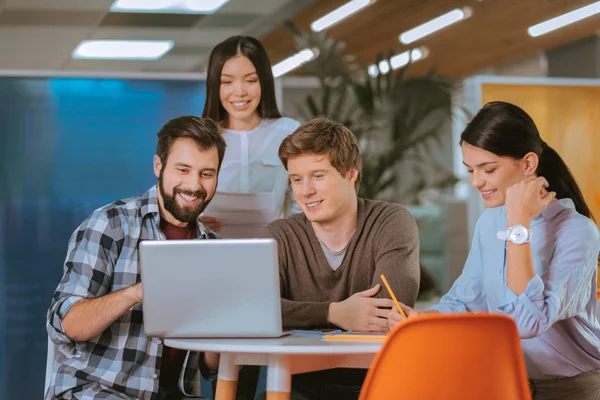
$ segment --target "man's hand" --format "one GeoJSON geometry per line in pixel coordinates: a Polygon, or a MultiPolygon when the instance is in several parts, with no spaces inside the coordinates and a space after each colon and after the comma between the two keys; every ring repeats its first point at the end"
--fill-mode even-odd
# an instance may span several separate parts
{"type": "Polygon", "coordinates": [[[209,228],[214,232],[218,232],[222,229],[223,225],[222,221],[219,218],[210,216],[200,216],[199,219],[209,228]]]}
{"type": "Polygon", "coordinates": [[[544,177],[540,177],[530,176],[518,182],[507,189],[506,200],[506,206],[507,222],[509,227],[519,224],[529,227],[531,220],[541,213],[556,196],[556,192],[547,192],[548,182],[544,177]]]}
{"type": "Polygon", "coordinates": [[[329,308],[328,321],[333,324],[345,330],[362,331],[384,332],[388,330],[388,323],[387,318],[389,313],[389,309],[381,309],[394,307],[392,299],[371,298],[378,293],[380,289],[380,285],[378,284],[370,289],[356,293],[344,301],[337,303],[331,303],[329,308]]]}
{"type": "MultiPolygon", "coordinates": [[[[389,329],[391,329],[400,322],[406,318],[402,315],[401,315],[395,306],[389,311],[388,317],[387,315],[388,321],[388,325],[389,329]]],[[[419,315],[419,312],[408,306],[402,303],[399,303],[408,319],[409,318],[414,316],[419,315]]]]}

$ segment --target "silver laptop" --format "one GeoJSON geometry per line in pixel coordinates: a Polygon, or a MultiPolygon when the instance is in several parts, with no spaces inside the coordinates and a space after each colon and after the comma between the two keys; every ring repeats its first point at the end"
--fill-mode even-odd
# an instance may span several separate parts
{"type": "Polygon", "coordinates": [[[283,335],[282,329],[277,249],[274,239],[223,239],[219,240],[190,240],[144,241],[140,244],[139,250],[143,293],[144,330],[147,336],[176,338],[263,337],[278,337],[283,335]]]}

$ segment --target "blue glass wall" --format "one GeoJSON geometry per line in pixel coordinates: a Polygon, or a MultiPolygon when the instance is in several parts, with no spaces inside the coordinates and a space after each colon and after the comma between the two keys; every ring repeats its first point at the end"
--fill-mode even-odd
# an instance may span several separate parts
{"type": "Polygon", "coordinates": [[[47,340],[45,327],[46,313],[53,292],[61,276],[68,241],[72,232],[95,208],[118,199],[142,193],[157,181],[152,172],[152,159],[156,143],[156,133],[167,120],[180,115],[200,115],[205,101],[205,84],[200,81],[168,81],[74,78],[0,78],[0,399],[42,399],[44,382],[47,340]]]}

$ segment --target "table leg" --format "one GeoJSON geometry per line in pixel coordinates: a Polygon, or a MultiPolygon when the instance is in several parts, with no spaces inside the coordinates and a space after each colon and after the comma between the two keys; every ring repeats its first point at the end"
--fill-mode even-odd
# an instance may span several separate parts
{"type": "Polygon", "coordinates": [[[267,400],[290,400],[291,384],[291,373],[289,356],[274,354],[269,357],[269,363],[267,371],[267,400]]]}
{"type": "Polygon", "coordinates": [[[239,367],[234,362],[234,354],[222,353],[220,355],[218,378],[216,388],[215,400],[235,400],[236,398],[238,376],[239,374],[239,367]]]}

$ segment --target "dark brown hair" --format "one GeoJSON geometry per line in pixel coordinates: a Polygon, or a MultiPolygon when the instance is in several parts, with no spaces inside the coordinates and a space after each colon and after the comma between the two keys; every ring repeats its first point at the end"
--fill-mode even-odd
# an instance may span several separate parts
{"type": "Polygon", "coordinates": [[[163,167],[166,166],[167,161],[170,150],[174,142],[180,138],[189,138],[195,141],[199,148],[204,151],[216,147],[218,152],[219,170],[223,159],[226,147],[226,143],[219,131],[219,127],[214,121],[209,118],[202,118],[194,116],[180,116],[169,121],[161,128],[157,135],[158,139],[156,153],[160,159],[163,167]]]}
{"type": "Polygon", "coordinates": [[[362,162],[358,143],[355,135],[341,123],[337,122],[326,116],[321,116],[304,123],[291,134],[283,140],[278,153],[280,159],[287,171],[288,159],[307,154],[325,155],[329,157],[331,164],[343,177],[352,169],[357,169],[358,175],[354,185],[358,194],[362,173],[362,162]]]}
{"type": "Polygon", "coordinates": [[[548,190],[556,192],[556,199],[568,198],[573,201],[576,209],[579,213],[589,218],[593,219],[591,212],[574,177],[568,167],[557,152],[543,141],[533,120],[524,110],[517,106],[506,102],[490,102],[483,106],[461,134],[461,141],[498,155],[519,159],[523,158],[527,153],[533,152],[540,158],[536,175],[545,177],[549,184],[548,190]]]}
{"type": "Polygon", "coordinates": [[[224,64],[230,59],[239,55],[247,57],[255,67],[261,89],[261,100],[256,110],[261,118],[281,118],[281,114],[277,106],[271,63],[265,49],[259,40],[248,36],[234,36],[218,44],[212,51],[209,58],[207,77],[206,100],[202,116],[211,118],[219,123],[224,120],[227,114],[220,101],[220,95],[221,75],[224,64]]]}

